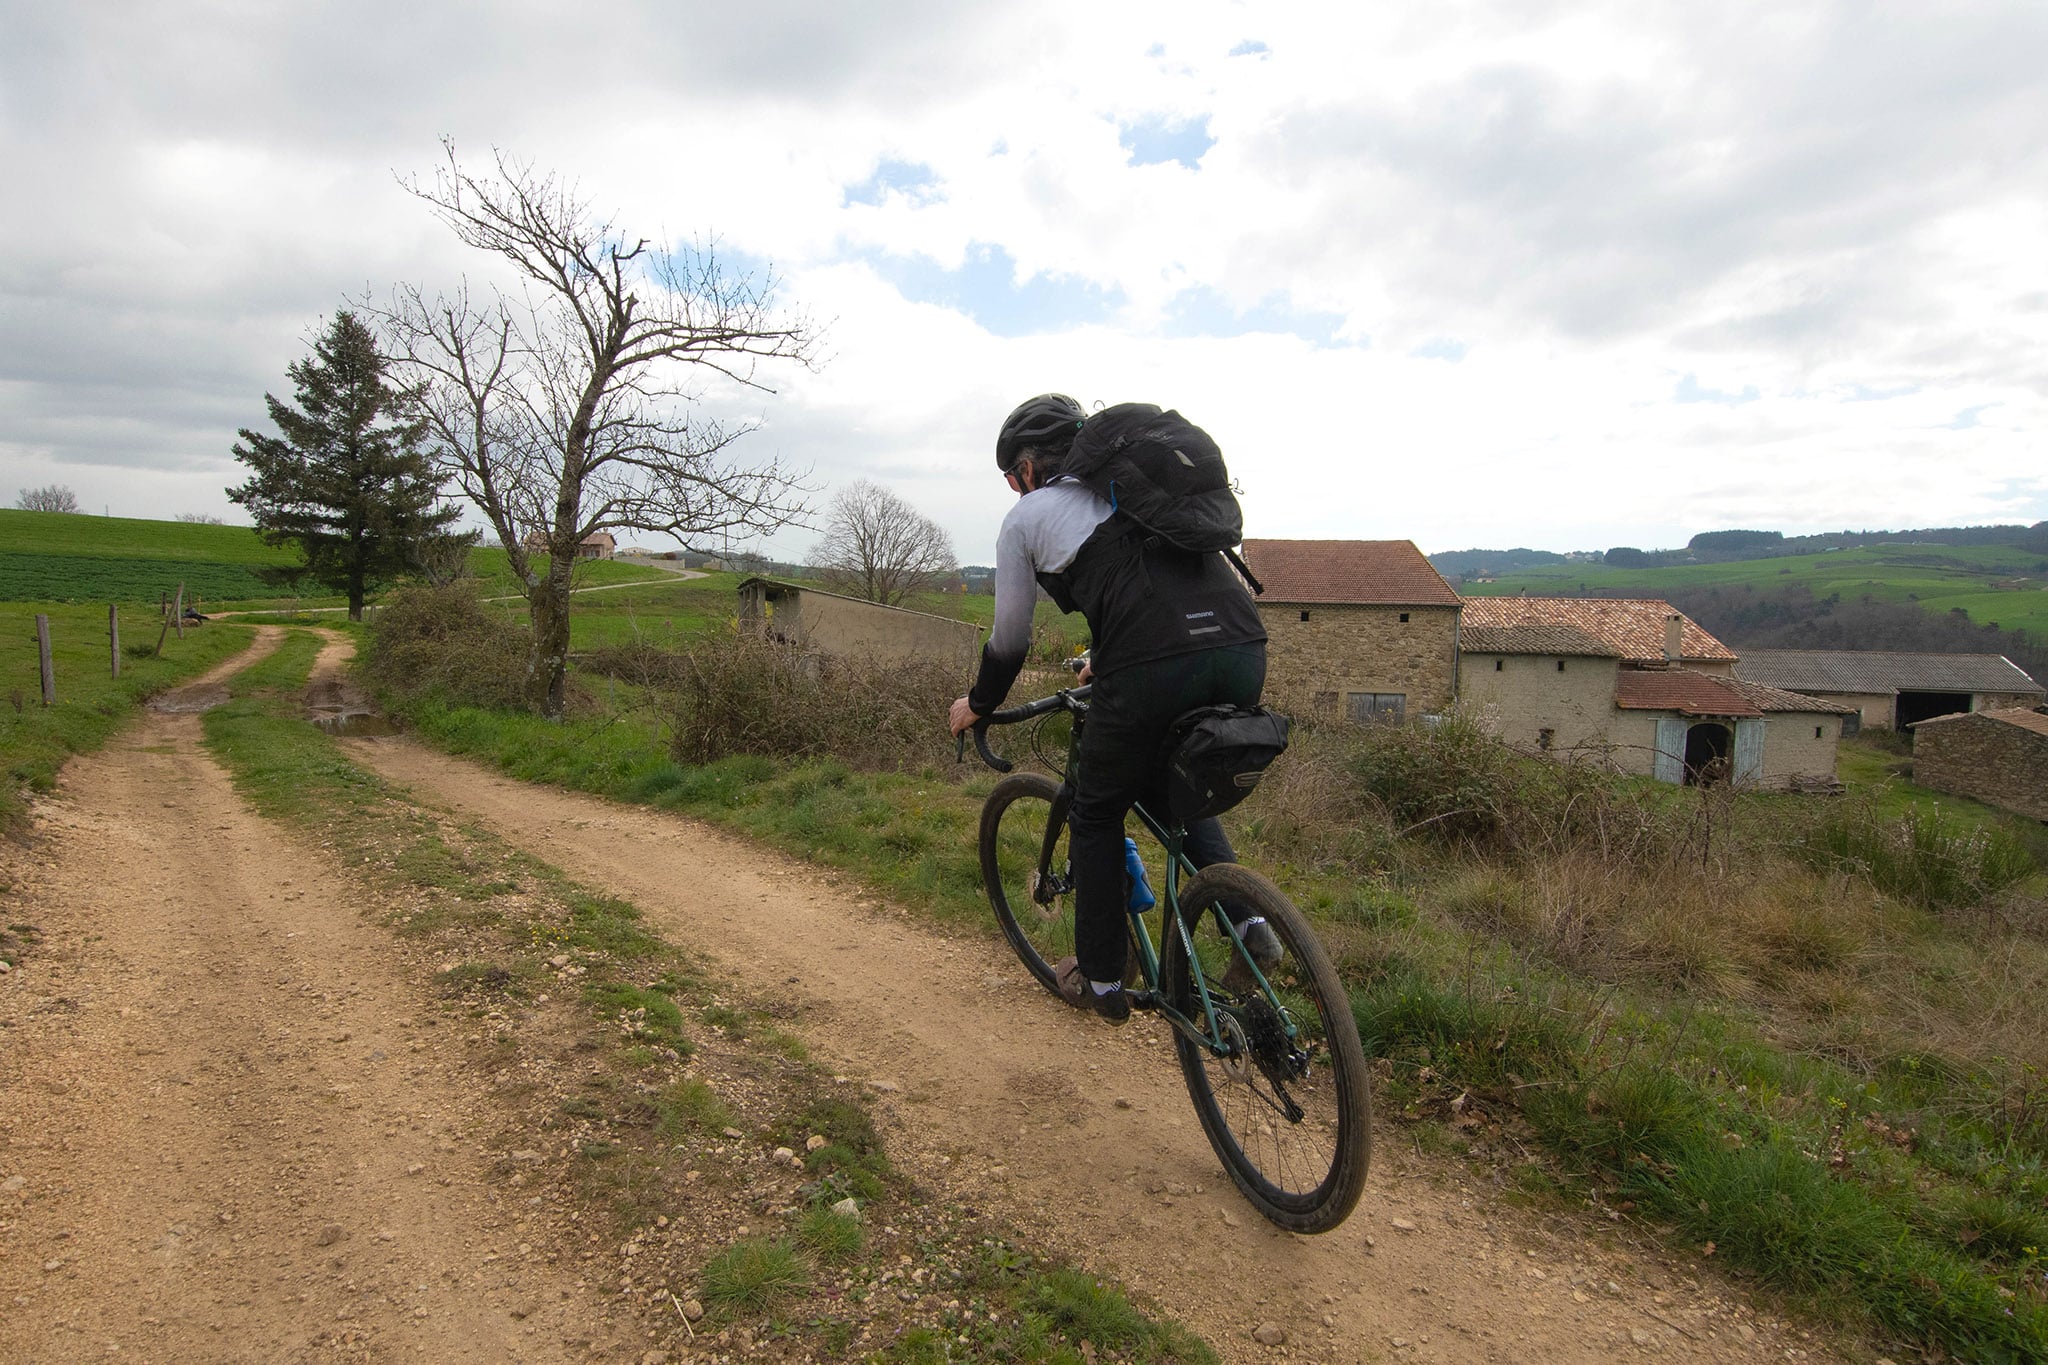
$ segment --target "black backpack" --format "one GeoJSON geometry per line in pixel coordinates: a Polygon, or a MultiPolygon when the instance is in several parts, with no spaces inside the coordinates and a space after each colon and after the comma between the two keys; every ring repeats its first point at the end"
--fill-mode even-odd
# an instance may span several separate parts
{"type": "Polygon", "coordinates": [[[1264,591],[1235,551],[1243,538],[1243,517],[1219,448],[1208,434],[1175,411],[1140,402],[1112,406],[1085,419],[1059,471],[1077,478],[1110,503],[1116,512],[1173,547],[1192,552],[1223,551],[1256,592],[1264,591]]]}

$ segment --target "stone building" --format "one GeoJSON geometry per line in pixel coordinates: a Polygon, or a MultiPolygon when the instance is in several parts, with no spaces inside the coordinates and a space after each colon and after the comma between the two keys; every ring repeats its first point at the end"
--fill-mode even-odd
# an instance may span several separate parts
{"type": "Polygon", "coordinates": [[[1466,598],[1459,667],[1461,705],[1486,729],[1516,746],[1675,783],[1727,780],[1739,786],[1815,789],[1834,785],[1835,748],[1848,707],[1745,681],[1732,675],[1738,657],[1715,637],[1658,599],[1466,598]]]}
{"type": "Polygon", "coordinates": [[[972,665],[980,644],[981,627],[972,623],[854,598],[808,585],[752,576],[737,585],[741,628],[754,630],[771,639],[826,654],[849,655],[865,653],[890,658],[929,656],[958,661],[964,671],[972,665]]]}
{"type": "Polygon", "coordinates": [[[1268,635],[1267,696],[1283,709],[1315,709],[1361,718],[1396,722],[1449,708],[1455,695],[1461,599],[1411,541],[1247,540],[1240,553],[1265,590],[1257,606],[1268,635]]]}
{"type": "Polygon", "coordinates": [[[1913,782],[1921,786],[1971,798],[2042,821],[2048,821],[2048,705],[1979,711],[1939,716],[1918,722],[1914,728],[1913,782]]]}
{"type": "Polygon", "coordinates": [[[1742,678],[1850,705],[1858,714],[1848,733],[1859,727],[1906,729],[1938,715],[2036,706],[2048,699],[2048,690],[2003,655],[1875,651],[1758,650],[1746,652],[1735,670],[1742,678]]]}

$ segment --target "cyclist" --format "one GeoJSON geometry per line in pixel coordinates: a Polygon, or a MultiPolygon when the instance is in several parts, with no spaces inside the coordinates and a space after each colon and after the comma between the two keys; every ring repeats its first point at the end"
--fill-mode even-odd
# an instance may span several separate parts
{"type": "MultiPolygon", "coordinates": [[[[1064,611],[1082,611],[1091,632],[1091,701],[1075,774],[1076,791],[1069,818],[1077,951],[1055,967],[1060,993],[1069,1004],[1119,1024],[1131,1013],[1123,987],[1127,953],[1124,820],[1134,801],[1164,811],[1162,754],[1172,720],[1189,710],[1212,704],[1256,705],[1264,682],[1266,634],[1245,585],[1220,553],[1185,552],[1150,536],[1060,466],[1087,417],[1074,398],[1045,393],[1020,404],[1001,425],[995,464],[1019,499],[1002,522],[997,544],[994,623],[972,689],[950,707],[949,725],[956,736],[1002,705],[1025,660],[1038,588],[1042,585],[1064,611]]],[[[1197,868],[1236,859],[1219,823],[1212,818],[1189,823],[1184,849],[1197,868]]],[[[1239,919],[1240,934],[1263,969],[1279,962],[1281,942],[1262,918],[1239,919]]]]}

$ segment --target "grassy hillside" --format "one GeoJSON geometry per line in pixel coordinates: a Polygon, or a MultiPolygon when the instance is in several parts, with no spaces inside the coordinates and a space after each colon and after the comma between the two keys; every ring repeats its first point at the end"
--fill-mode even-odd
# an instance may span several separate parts
{"type": "MultiPolygon", "coordinates": [[[[187,597],[217,610],[265,604],[296,597],[303,606],[336,605],[343,600],[313,587],[295,590],[265,582],[257,571],[300,563],[295,547],[266,545],[253,528],[0,509],[0,601],[154,603],[184,583],[187,597]]],[[[577,566],[577,587],[627,582],[673,581],[660,570],[610,561],[595,561],[577,566]]],[[[502,549],[479,546],[470,562],[488,594],[516,593],[502,549]]]]}
{"type": "Polygon", "coordinates": [[[1805,555],[1721,563],[1629,568],[1583,563],[1528,567],[1487,582],[1465,582],[1459,589],[1468,595],[1578,595],[1625,590],[1663,597],[1703,587],[1746,586],[1759,593],[1776,593],[1799,585],[1821,600],[1837,594],[1846,601],[1868,596],[1881,601],[1916,602],[1931,613],[1960,608],[1974,621],[2048,636],[2048,559],[2015,546],[1953,546],[1897,543],[1805,555]]]}

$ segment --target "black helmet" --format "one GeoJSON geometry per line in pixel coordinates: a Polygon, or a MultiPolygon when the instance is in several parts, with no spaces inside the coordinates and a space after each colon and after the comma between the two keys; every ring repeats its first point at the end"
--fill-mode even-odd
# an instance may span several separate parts
{"type": "Polygon", "coordinates": [[[1005,420],[1000,430],[996,450],[996,463],[1001,472],[1008,475],[1026,450],[1034,448],[1062,455],[1085,419],[1085,412],[1073,398],[1060,394],[1041,394],[1019,405],[1005,420]]]}

